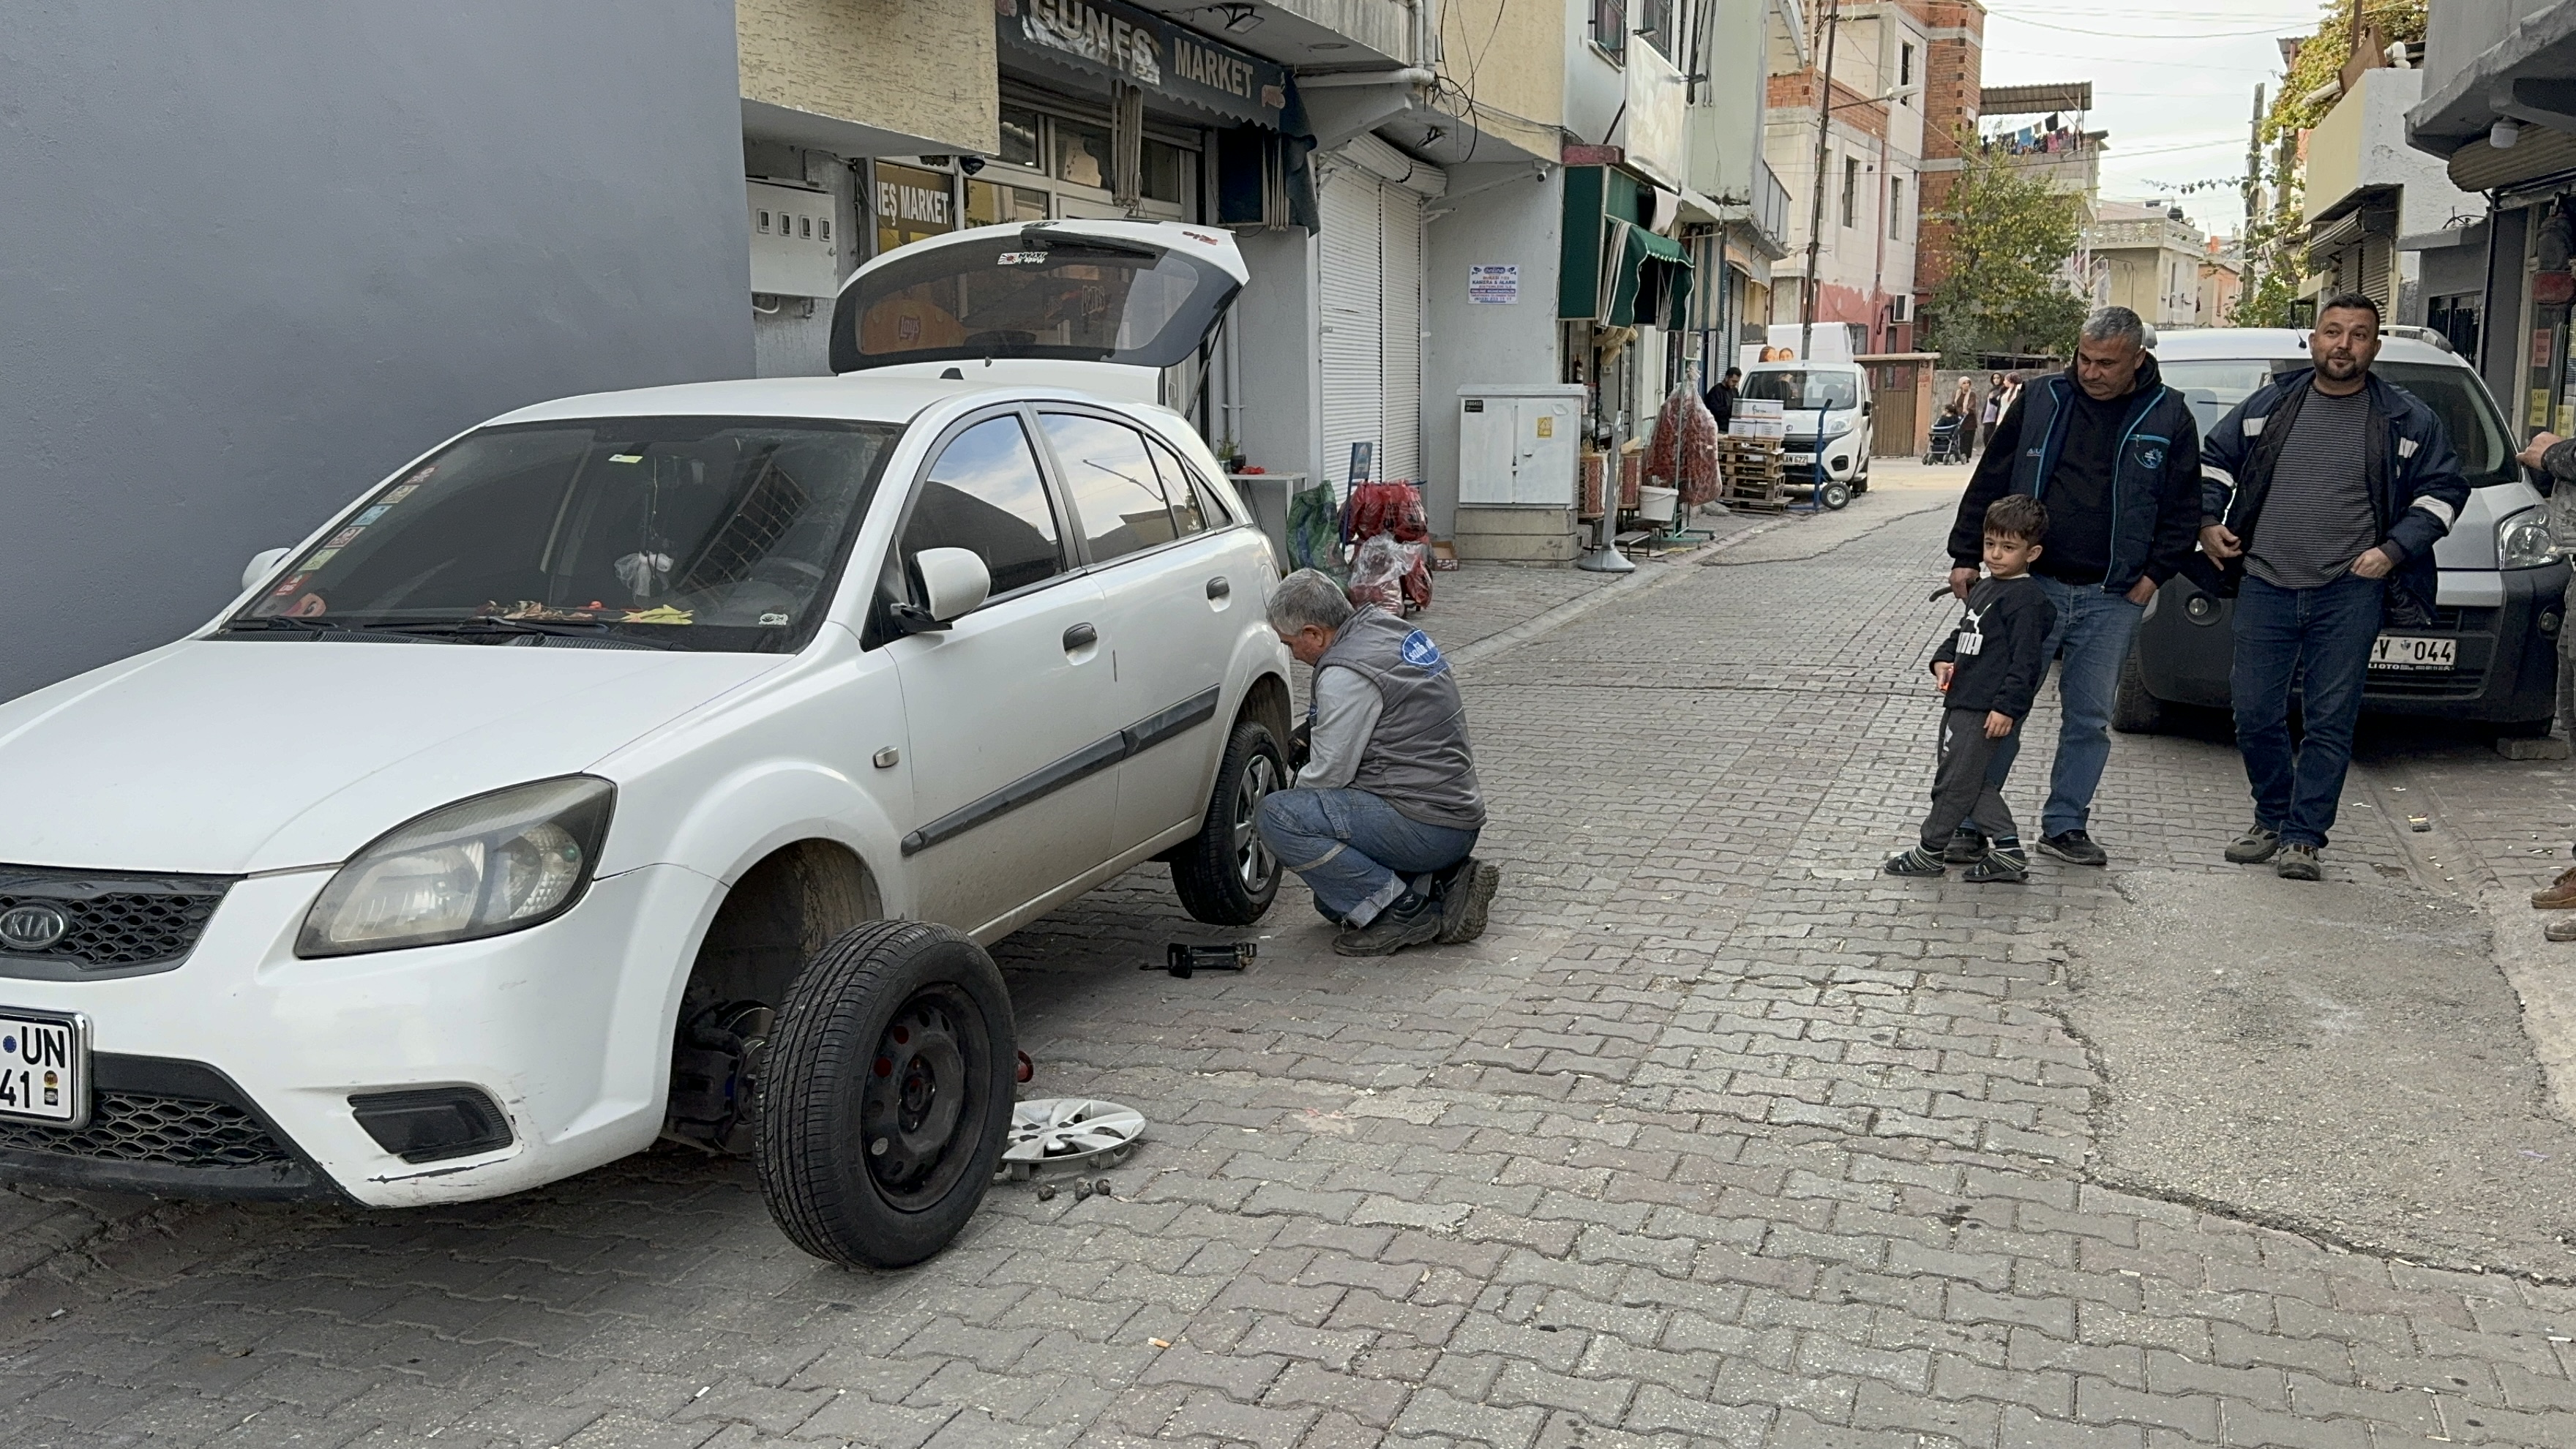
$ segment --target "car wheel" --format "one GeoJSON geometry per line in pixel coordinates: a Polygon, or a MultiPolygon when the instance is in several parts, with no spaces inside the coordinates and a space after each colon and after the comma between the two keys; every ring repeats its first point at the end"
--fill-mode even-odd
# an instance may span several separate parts
{"type": "Polygon", "coordinates": [[[2110,723],[2114,729],[2123,733],[2145,734],[2158,732],[2163,725],[2164,703],[2146,689],[2137,649],[2133,646],[2121,665],[2116,685],[2110,723]]]}
{"type": "Polygon", "coordinates": [[[1234,726],[1200,832],[1169,856],[1176,893],[1189,914],[1203,923],[1232,926],[1248,925],[1262,918],[1276,896],[1282,867],[1254,826],[1261,800],[1287,783],[1283,754],[1267,726],[1247,718],[1234,726]]]}
{"type": "Polygon", "coordinates": [[[1853,493],[1849,485],[1841,481],[1828,479],[1818,484],[1815,490],[1816,501],[1822,507],[1829,510],[1838,510],[1847,506],[1853,493]]]}
{"type": "Polygon", "coordinates": [[[946,927],[911,921],[876,921],[848,930],[817,955],[789,988],[761,1064],[755,1157],[762,1191],[774,1220],[797,1246],[818,1257],[850,1267],[895,1268],[916,1263],[942,1250],[973,1214],[997,1169],[1013,1110],[1017,1044],[1007,990],[989,955],[973,941],[946,927]]]}

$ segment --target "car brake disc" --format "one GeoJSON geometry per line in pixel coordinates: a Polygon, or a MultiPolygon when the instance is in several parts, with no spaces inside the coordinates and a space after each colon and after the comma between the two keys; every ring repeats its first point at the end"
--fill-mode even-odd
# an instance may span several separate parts
{"type": "Polygon", "coordinates": [[[1146,1121],[1140,1112],[1119,1104],[1094,1099],[1055,1098],[1018,1102],[1002,1157],[1003,1175],[1015,1180],[1030,1178],[1041,1168],[1097,1164],[1113,1166],[1123,1162],[1145,1135],[1146,1121]]]}

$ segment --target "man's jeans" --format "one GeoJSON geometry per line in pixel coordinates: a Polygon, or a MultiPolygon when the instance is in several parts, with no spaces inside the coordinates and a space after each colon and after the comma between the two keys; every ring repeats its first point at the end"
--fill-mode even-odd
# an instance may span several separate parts
{"type": "Polygon", "coordinates": [[[1307,883],[1325,915],[1362,928],[1405,892],[1410,880],[1455,864],[1471,852],[1480,832],[1424,824],[1408,818],[1380,797],[1357,789],[1281,789],[1265,797],[1256,814],[1256,827],[1275,855],[1307,883]]]}
{"type": "Polygon", "coordinates": [[[2384,582],[2349,575],[2314,589],[2282,589],[2250,575],[2243,582],[2233,613],[2234,657],[2230,683],[2237,739],[2255,802],[2255,824],[2279,832],[2282,843],[2323,847],[2336,815],[2351,753],[2369,658],[2383,619],[2384,582]],[[2304,735],[2294,751],[2288,720],[2292,678],[2299,678],[2304,735]]]}
{"type": "MultiPolygon", "coordinates": [[[[2048,837],[2087,827],[2092,802],[2110,753],[2109,724],[2119,673],[2136,636],[2145,608],[2095,585],[2072,585],[2043,576],[2033,576],[2056,611],[2056,619],[2042,658],[2063,657],[2059,671],[2061,719],[2049,794],[2041,815],[2040,833],[2048,837]]],[[[2019,726],[1995,750],[1988,772],[1988,781],[2000,790],[2017,756],[2025,731],[2019,726]]],[[[1970,827],[1984,829],[1983,822],[1970,821],[1970,827]]]]}

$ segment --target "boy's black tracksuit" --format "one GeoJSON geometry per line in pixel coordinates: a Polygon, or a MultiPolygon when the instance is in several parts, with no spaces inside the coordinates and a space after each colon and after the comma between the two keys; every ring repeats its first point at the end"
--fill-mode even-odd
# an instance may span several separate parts
{"type": "Polygon", "coordinates": [[[1934,654],[1934,661],[1955,665],[1944,704],[1932,807],[1922,826],[1923,849],[1938,855],[1960,824],[1973,817],[1999,841],[2014,839],[2018,833],[1996,784],[1985,779],[1993,752],[2003,742],[1984,735],[1988,712],[2008,714],[2018,725],[2031,708],[2048,665],[2044,646],[2055,621],[2055,608],[2027,574],[2013,579],[1983,578],[1970,589],[1962,622],[1934,654]]]}

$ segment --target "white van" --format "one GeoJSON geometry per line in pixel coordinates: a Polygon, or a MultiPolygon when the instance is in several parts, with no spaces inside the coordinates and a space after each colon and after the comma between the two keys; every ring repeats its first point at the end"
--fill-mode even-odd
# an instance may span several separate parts
{"type": "Polygon", "coordinates": [[[1745,399],[1781,402],[1787,426],[1783,458],[1791,486],[1812,486],[1817,503],[1828,508],[1844,507],[1852,494],[1867,491],[1873,430],[1871,393],[1866,368],[1855,362],[1818,360],[1756,363],[1746,368],[1740,395],[1745,399]]]}

